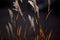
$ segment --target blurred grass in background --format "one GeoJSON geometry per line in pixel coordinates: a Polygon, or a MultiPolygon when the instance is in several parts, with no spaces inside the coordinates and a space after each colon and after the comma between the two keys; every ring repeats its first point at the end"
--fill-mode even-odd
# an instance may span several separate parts
{"type": "MultiPolygon", "coordinates": [[[[27,10],[28,12],[29,13],[24,14],[24,13],[19,3],[19,1],[20,1],[23,6],[24,4],[23,5],[23,0],[16,0],[13,2],[13,7],[12,8],[8,8],[8,10],[10,18],[10,22],[7,23],[9,24],[6,24],[7,38],[5,38],[2,36],[1,35],[0,40],[51,40],[53,35],[54,34],[52,29],[48,32],[47,32],[48,34],[46,36],[45,30],[44,31],[42,26],[43,26],[41,23],[41,17],[40,19],[41,16],[39,10],[39,6],[37,5],[37,1],[35,0],[28,0],[29,5],[31,6],[32,10],[34,16],[32,16],[29,14],[30,10],[27,10]],[[16,15],[16,13],[17,13],[17,14],[16,15]],[[18,26],[18,24],[19,24],[19,25],[18,26]]],[[[44,19],[44,24],[46,28],[47,26],[46,25],[46,21],[48,20],[49,16],[51,13],[51,11],[54,9],[50,9],[50,2],[51,4],[50,0],[46,0],[49,2],[47,2],[48,4],[48,8],[46,14],[47,12],[47,14],[44,19]]],[[[31,8],[26,6],[25,4],[26,8],[26,9],[29,8],[27,9],[31,8]]],[[[25,10],[25,9],[24,8],[24,10],[25,10]]],[[[47,30],[47,28],[46,29],[47,30]]]]}

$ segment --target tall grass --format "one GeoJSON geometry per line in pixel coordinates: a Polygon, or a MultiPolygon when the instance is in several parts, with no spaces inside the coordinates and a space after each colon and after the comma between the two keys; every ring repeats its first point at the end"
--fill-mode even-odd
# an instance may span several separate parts
{"type": "MultiPolygon", "coordinates": [[[[24,40],[28,40],[28,37],[27,37],[30,32],[28,33],[29,30],[35,33],[36,32],[36,28],[35,28],[35,21],[38,26],[39,26],[38,33],[36,33],[34,37],[31,37],[33,40],[50,40],[51,37],[52,36],[52,31],[51,30],[49,34],[47,34],[47,36],[44,34],[44,31],[41,24],[40,24],[40,13],[39,13],[39,8],[36,2],[36,0],[28,0],[28,3],[30,3],[31,6],[32,6],[33,9],[33,8],[35,13],[34,15],[36,15],[36,19],[34,19],[34,17],[31,17],[30,15],[28,15],[28,19],[29,19],[30,25],[29,27],[25,26],[25,29],[23,33],[24,36],[22,36],[24,40]],[[39,33],[39,34],[38,34],[39,33]]],[[[11,9],[8,9],[9,10],[10,18],[11,18],[11,23],[8,23],[8,25],[6,25],[6,29],[8,34],[8,38],[9,38],[9,40],[23,40],[21,39],[22,29],[23,26],[20,25],[19,27],[17,27],[16,33],[13,32],[14,29],[13,28],[14,28],[14,26],[16,26],[16,23],[15,22],[17,22],[18,18],[20,14],[20,16],[22,16],[22,18],[25,20],[25,17],[23,16],[23,13],[18,2],[18,0],[15,0],[15,2],[13,2],[13,5],[15,8],[12,8],[12,10],[11,9]],[[16,17],[14,16],[14,14],[12,10],[17,11],[18,13],[16,17]],[[10,38],[10,35],[12,38],[10,38]],[[13,18],[15,18],[14,20],[13,18]],[[13,23],[11,24],[11,23],[13,23]],[[10,32],[12,32],[10,33],[10,32]],[[14,24],[15,24],[15,25],[14,24]],[[14,26],[13,26],[14,25],[14,26]]],[[[47,20],[50,14],[50,0],[48,0],[48,14],[46,15],[46,18],[45,18],[47,20]]],[[[20,0],[23,3],[23,0],[20,0]]],[[[23,22],[25,22],[23,21],[23,22]]],[[[23,24],[24,25],[24,24],[23,24]]],[[[2,39],[1,39],[2,40],[2,39]]]]}

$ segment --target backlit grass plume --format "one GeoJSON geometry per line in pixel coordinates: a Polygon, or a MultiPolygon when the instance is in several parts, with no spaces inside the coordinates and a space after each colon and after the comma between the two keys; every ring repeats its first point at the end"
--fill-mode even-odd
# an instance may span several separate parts
{"type": "MultiPolygon", "coordinates": [[[[18,2],[19,0],[16,0],[13,3],[14,8],[11,9],[8,9],[10,17],[11,20],[10,21],[11,21],[11,23],[10,22],[8,22],[8,25],[6,25],[6,29],[8,34],[8,38],[9,38],[9,40],[50,40],[51,36],[52,36],[52,31],[51,30],[49,34],[46,35],[45,34],[44,30],[43,29],[42,25],[42,26],[40,21],[42,20],[40,18],[39,8],[38,6],[36,0],[28,0],[28,3],[30,3],[30,6],[32,6],[34,12],[35,17],[33,17],[31,15],[28,14],[24,16],[24,12],[23,13],[19,4],[18,2]],[[16,11],[17,12],[17,15],[15,16],[14,13],[12,10],[16,11]],[[18,27],[17,24],[19,24],[18,27]],[[24,17],[26,16],[27,18],[24,17]],[[20,20],[18,21],[18,20],[20,20]],[[26,20],[28,20],[26,21],[26,20]],[[17,23],[17,22],[19,22],[17,23]],[[30,25],[28,26],[28,25],[30,25]],[[20,24],[19,23],[20,23],[20,24]],[[36,29],[37,28],[37,29],[36,29]],[[34,33],[34,34],[33,34],[34,33]]],[[[48,0],[48,13],[45,18],[47,20],[50,14],[51,11],[50,11],[50,0],[48,0]]],[[[20,0],[23,3],[23,0],[20,0]]]]}

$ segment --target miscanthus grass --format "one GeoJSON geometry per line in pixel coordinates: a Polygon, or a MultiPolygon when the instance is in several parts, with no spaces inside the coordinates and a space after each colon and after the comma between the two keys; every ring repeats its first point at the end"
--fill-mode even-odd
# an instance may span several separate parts
{"type": "MultiPolygon", "coordinates": [[[[36,19],[34,19],[34,17],[31,16],[31,15],[28,15],[28,20],[29,20],[30,24],[29,28],[27,27],[27,25],[25,27],[24,31],[23,31],[23,36],[22,37],[23,37],[23,40],[28,40],[28,38],[27,35],[29,34],[28,31],[31,31],[35,33],[36,32],[36,28],[35,28],[35,21],[38,26],[39,26],[39,30],[38,30],[38,33],[36,33],[34,37],[31,37],[32,39],[31,40],[50,40],[51,37],[52,37],[52,33],[53,31],[52,30],[49,32],[49,34],[47,34],[47,36],[44,34],[44,31],[41,24],[40,24],[40,13],[39,13],[39,8],[38,6],[36,0],[28,0],[28,2],[32,7],[34,9],[33,11],[34,11],[35,14],[36,15],[36,19]],[[39,34],[38,34],[39,33],[39,34]]],[[[12,10],[11,9],[8,9],[11,20],[11,23],[8,22],[8,25],[6,25],[6,29],[8,34],[8,38],[9,38],[9,40],[22,40],[21,38],[21,34],[22,34],[22,28],[24,26],[21,25],[17,27],[17,29],[16,29],[16,33],[13,32],[14,29],[13,28],[14,28],[14,26],[16,26],[16,23],[18,19],[20,14],[20,16],[22,16],[22,17],[24,19],[23,22],[25,22],[26,21],[23,13],[22,10],[21,10],[20,5],[19,5],[18,0],[15,0],[15,2],[13,2],[13,5],[15,8],[12,8],[12,10]],[[14,14],[12,10],[17,11],[18,13],[16,17],[14,16],[14,14]],[[14,17],[15,19],[13,19],[14,17]],[[24,21],[25,20],[25,21],[24,21]],[[12,23],[12,24],[11,24],[12,23]],[[11,38],[10,38],[11,37],[11,38]]],[[[46,15],[45,20],[47,20],[49,16],[51,14],[50,12],[52,11],[50,10],[50,0],[48,0],[48,14],[46,15]]],[[[23,0],[20,0],[22,4],[23,3],[23,0]]],[[[24,24],[23,24],[24,25],[24,24]]],[[[2,39],[1,40],[2,40],[2,39]]]]}

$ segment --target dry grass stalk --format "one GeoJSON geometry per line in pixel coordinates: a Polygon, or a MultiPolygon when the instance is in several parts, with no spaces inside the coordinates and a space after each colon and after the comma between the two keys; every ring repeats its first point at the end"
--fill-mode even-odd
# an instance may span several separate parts
{"type": "Polygon", "coordinates": [[[13,35],[13,29],[11,24],[9,23],[8,23],[11,34],[13,35]]]}
{"type": "Polygon", "coordinates": [[[12,25],[15,27],[15,21],[13,11],[10,9],[8,9],[11,20],[12,25]]]}
{"type": "Polygon", "coordinates": [[[8,9],[10,17],[11,17],[11,22],[13,22],[13,13],[11,9],[8,9]]]}
{"type": "Polygon", "coordinates": [[[52,31],[49,31],[51,32],[47,35],[46,40],[50,40],[50,39],[52,35],[52,31]]]}
{"type": "Polygon", "coordinates": [[[50,40],[52,33],[53,32],[50,32],[48,38],[48,40],[50,40]]]}
{"type": "Polygon", "coordinates": [[[21,33],[21,28],[22,30],[21,26],[17,28],[17,36],[20,37],[21,33]]]}
{"type": "Polygon", "coordinates": [[[8,25],[6,25],[6,27],[8,34],[10,34],[8,25]]]}
{"type": "Polygon", "coordinates": [[[16,35],[17,35],[16,39],[19,40],[20,40],[20,38],[22,27],[20,25],[17,29],[16,35]]]}
{"type": "Polygon", "coordinates": [[[26,26],[24,33],[24,39],[27,40],[27,36],[26,38],[27,33],[25,32],[27,32],[27,28],[26,26]]]}
{"type": "Polygon", "coordinates": [[[35,29],[34,18],[29,15],[28,16],[29,20],[31,24],[31,26],[35,32],[35,29]]]}
{"type": "Polygon", "coordinates": [[[17,13],[16,20],[17,21],[19,17],[17,13]]]}
{"type": "Polygon", "coordinates": [[[48,0],[48,13],[50,9],[50,2],[51,4],[50,0],[48,0]]]}
{"type": "Polygon", "coordinates": [[[50,8],[50,0],[48,0],[48,14],[46,16],[46,21],[48,18],[51,13],[50,8]]]}
{"type": "Polygon", "coordinates": [[[47,20],[53,9],[51,10],[50,10],[46,16],[45,20],[47,20]]]}
{"type": "Polygon", "coordinates": [[[23,14],[19,5],[18,0],[14,0],[16,1],[12,3],[15,5],[12,6],[16,7],[12,10],[18,11],[21,16],[23,16],[23,14]]]}
{"type": "MultiPolygon", "coordinates": [[[[16,7],[12,9],[16,11],[17,11],[19,15],[21,15],[25,22],[25,19],[23,15],[22,11],[18,2],[18,0],[15,0],[15,2],[13,2],[13,6],[16,7]]],[[[22,2],[23,2],[23,0],[19,0],[22,2]]],[[[17,21],[18,17],[18,15],[16,19],[17,21]]]]}
{"type": "Polygon", "coordinates": [[[36,22],[38,25],[38,20],[36,18],[36,22]]]}
{"type": "Polygon", "coordinates": [[[29,2],[30,4],[33,8],[35,13],[37,13],[37,17],[39,18],[39,8],[36,3],[36,0],[28,0],[28,4],[29,2]]]}
{"type": "Polygon", "coordinates": [[[42,40],[46,39],[45,38],[45,35],[42,27],[40,24],[40,36],[42,40]]]}
{"type": "Polygon", "coordinates": [[[6,29],[8,34],[8,39],[10,40],[10,33],[8,25],[6,25],[6,29]]]}
{"type": "Polygon", "coordinates": [[[50,40],[50,39],[52,35],[52,31],[50,31],[50,32],[46,37],[43,31],[41,24],[40,26],[40,39],[43,40],[50,40]]]}

